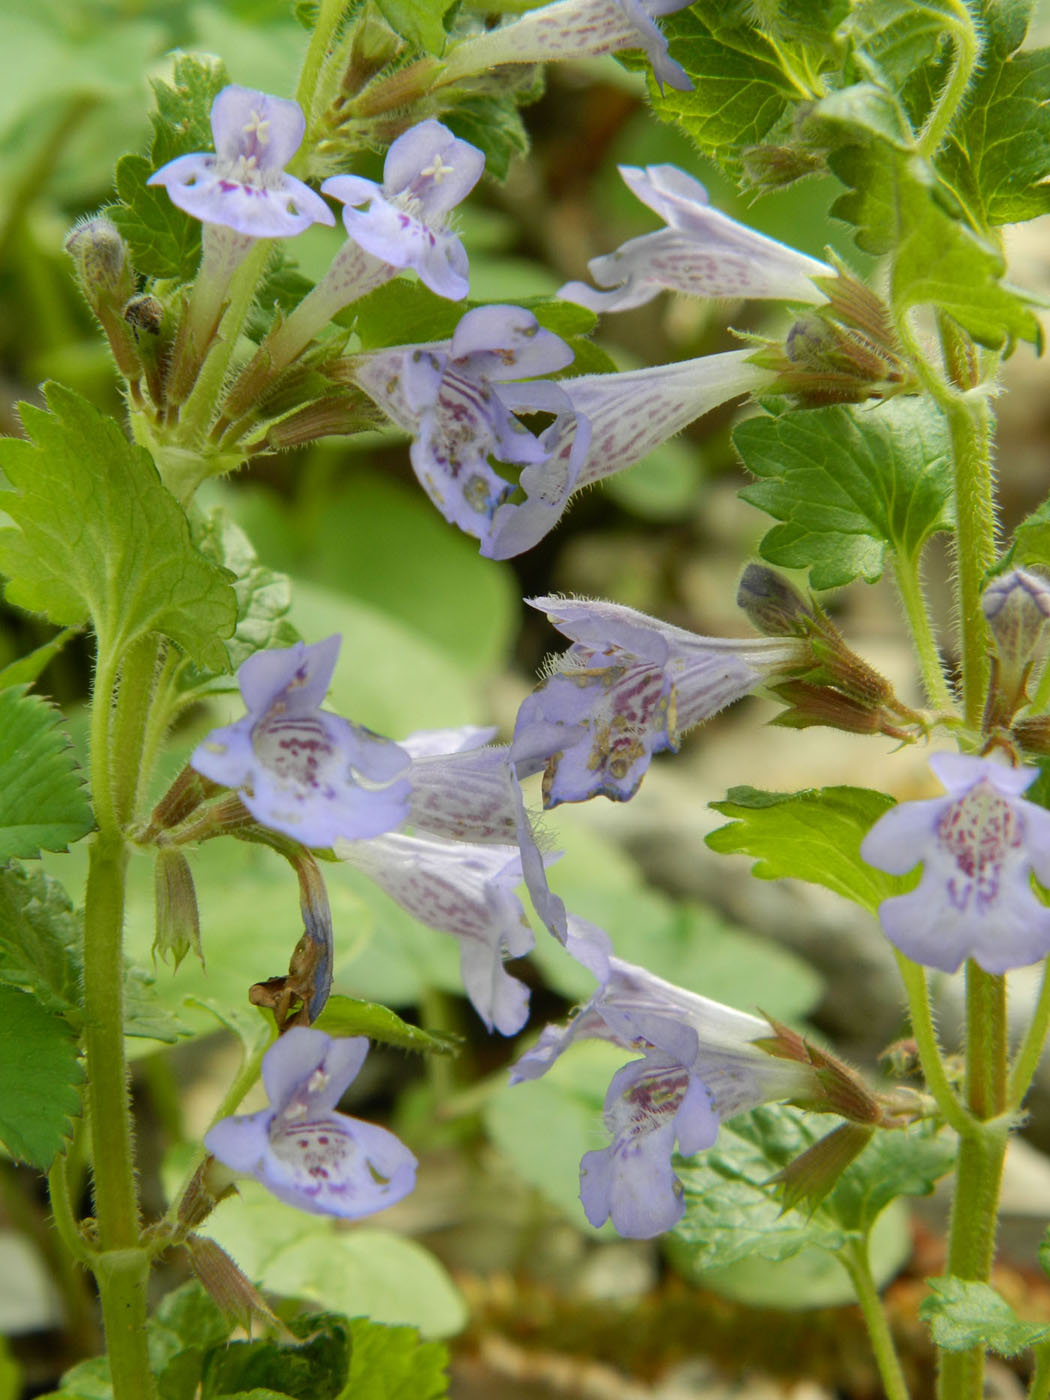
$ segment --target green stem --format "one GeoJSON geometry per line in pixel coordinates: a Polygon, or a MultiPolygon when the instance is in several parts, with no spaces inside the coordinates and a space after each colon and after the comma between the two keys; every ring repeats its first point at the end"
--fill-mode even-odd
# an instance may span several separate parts
{"type": "Polygon", "coordinates": [[[935,106],[918,141],[918,150],[921,155],[933,158],[946,136],[965,93],[973,77],[980,51],[980,47],[971,15],[962,0],[951,0],[949,7],[955,11],[957,23],[950,28],[955,55],[952,69],[935,106]]]}
{"type": "Polygon", "coordinates": [[[935,709],[950,711],[954,706],[954,700],[947,682],[922,589],[917,560],[907,560],[899,555],[894,555],[895,578],[900,596],[908,619],[929,702],[935,709]]]}
{"type": "Polygon", "coordinates": [[[89,751],[92,804],[98,828],[115,834],[120,830],[114,801],[112,777],[110,770],[111,737],[110,733],[114,694],[116,686],[116,668],[110,659],[114,654],[114,649],[106,644],[101,636],[97,640],[97,656],[91,705],[89,751]]]}
{"type": "MultiPolygon", "coordinates": [[[[1003,1117],[1007,1104],[1007,1029],[1005,977],[984,972],[972,959],[967,963],[967,1099],[975,1119],[982,1120],[980,1130],[960,1140],[950,1226],[947,1268],[951,1275],[967,1280],[988,1281],[995,1253],[1000,1187],[1008,1136],[1003,1117]]],[[[941,1353],[938,1383],[940,1400],[979,1400],[983,1392],[985,1348],[980,1345],[963,1352],[941,1353]]]]}
{"type": "Polygon", "coordinates": [[[1044,964],[1044,972],[1040,991],[1029,1025],[1010,1071],[1008,1083],[1008,1106],[1014,1110],[1020,1107],[1030,1087],[1043,1052],[1047,1033],[1050,1028],[1050,960],[1044,964]]]}
{"type": "Polygon", "coordinates": [[[111,780],[116,821],[124,828],[134,820],[142,776],[143,739],[151,712],[157,665],[158,639],[148,634],[137,639],[126,651],[120,669],[118,703],[113,716],[111,763],[111,780]]]}
{"type": "Polygon", "coordinates": [[[182,662],[180,655],[174,646],[162,643],[165,648],[163,659],[156,677],[153,701],[143,733],[139,771],[139,780],[135,801],[136,811],[147,790],[147,786],[156,768],[162,744],[174,717],[174,699],[171,688],[173,679],[182,662]]]}
{"type": "Polygon", "coordinates": [[[853,1240],[838,1255],[850,1276],[863,1314],[887,1400],[909,1400],[909,1392],[884,1309],[871,1272],[866,1241],[853,1240]]]}
{"type": "MultiPolygon", "coordinates": [[[[92,1131],[94,1195],[99,1251],[92,1263],[98,1285],[114,1385],[114,1400],[150,1400],[154,1393],[146,1342],[148,1255],[141,1245],[123,1025],[123,926],[127,849],[120,835],[111,829],[100,829],[92,844],[85,900],[83,960],[84,1038],[87,1075],[87,1100],[92,1131]]],[[[106,751],[92,755],[93,770],[108,760],[106,751]]],[[[109,691],[95,696],[96,705],[108,705],[109,691]]]]}
{"type": "Polygon", "coordinates": [[[932,1018],[925,969],[896,951],[897,964],[908,999],[911,1024],[927,1086],[948,1124],[962,1137],[971,1135],[975,1123],[959,1100],[948,1079],[932,1018]]]}
{"type": "MultiPolygon", "coordinates": [[[[307,51],[305,55],[296,91],[296,99],[307,116],[308,130],[312,134],[315,120],[314,101],[322,66],[328,50],[329,44],[346,8],[346,0],[321,0],[320,8],[307,51]]],[[[296,174],[300,156],[303,165],[307,163],[312,142],[305,142],[296,159],[289,167],[296,174]]]]}
{"type": "Polygon", "coordinates": [[[1050,1395],[1050,1343],[1035,1348],[1036,1366],[1030,1384],[1027,1400],[1047,1400],[1050,1395]]]}
{"type": "Polygon", "coordinates": [[[961,644],[964,712],[967,725],[978,733],[982,722],[989,676],[987,622],[980,602],[986,577],[995,560],[995,515],[991,461],[991,419],[986,401],[980,396],[953,398],[947,410],[953,457],[957,522],[957,595],[961,644]]]}
{"type": "MultiPolygon", "coordinates": [[[[259,280],[270,254],[270,239],[259,239],[239,264],[229,281],[227,306],[216,332],[216,342],[209,351],[180,414],[179,439],[191,446],[203,441],[216,410],[219,396],[242,328],[255,296],[259,280]]],[[[206,467],[202,465],[201,480],[207,473],[206,467]]]]}
{"type": "Polygon", "coordinates": [[[68,1254],[77,1261],[87,1267],[92,1267],[94,1255],[80,1231],[71,1202],[67,1171],[68,1160],[66,1156],[56,1158],[48,1174],[49,1195],[54,1226],[68,1254]]]}

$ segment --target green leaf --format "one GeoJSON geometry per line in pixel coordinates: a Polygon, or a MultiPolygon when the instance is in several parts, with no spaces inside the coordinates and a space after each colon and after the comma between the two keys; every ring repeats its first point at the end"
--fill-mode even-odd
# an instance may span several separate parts
{"type": "Polygon", "coordinates": [[[486,160],[486,173],[498,180],[506,180],[512,160],[528,155],[530,146],[529,137],[518,107],[536,101],[543,95],[542,69],[536,69],[530,86],[502,96],[480,95],[465,95],[442,118],[456,136],[471,143],[484,153],[486,160]]]}
{"type": "Polygon", "coordinates": [[[937,56],[953,31],[959,27],[958,13],[949,0],[861,0],[852,9],[841,31],[842,36],[872,64],[876,65],[889,88],[899,91],[907,79],[937,56]]]}
{"type": "Polygon", "coordinates": [[[743,1114],[722,1125],[715,1147],[675,1166],[684,1190],[685,1213],[672,1234],[689,1249],[691,1271],[724,1267],[755,1254],[770,1262],[789,1258],[810,1245],[835,1252],[844,1246],[850,1233],[823,1204],[809,1216],[795,1210],[783,1212],[778,1186],[769,1179],[819,1140],[828,1131],[829,1119],[782,1106],[768,1106],[743,1114]]]}
{"type": "Polygon", "coordinates": [[[31,990],[38,1000],[49,1009],[62,1013],[79,1008],[81,967],[79,951],[80,926],[66,891],[59,882],[37,870],[30,873],[12,863],[0,871],[0,981],[31,990]]]}
{"type": "Polygon", "coordinates": [[[445,40],[444,16],[453,0],[377,0],[378,8],[392,29],[416,47],[439,57],[444,52],[445,40]]]}
{"type": "Polygon", "coordinates": [[[46,1172],[72,1131],[71,1119],[81,1111],[77,1088],[83,1077],[79,1062],[76,1038],[66,1021],[25,992],[0,985],[0,1138],[13,1157],[46,1172]]]}
{"type": "Polygon", "coordinates": [[[659,20],[673,58],[682,64],[693,80],[692,90],[683,92],[668,88],[661,95],[654,81],[650,85],[650,96],[657,115],[680,126],[703,153],[732,176],[738,171],[740,148],[759,144],[803,94],[784,70],[780,56],[791,48],[781,49],[750,22],[749,8],[738,0],[697,0],[691,6],[659,20]]]}
{"type": "Polygon", "coordinates": [[[236,598],[223,572],[192,548],[186,516],[160,480],[148,452],[129,443],[118,425],[70,390],[53,383],[47,389],[49,412],[23,403],[22,420],[30,440],[0,439],[0,465],[15,489],[2,496],[3,509],[21,526],[19,531],[0,531],[0,572],[8,574],[7,599],[63,625],[78,625],[90,616],[111,660],[143,633],[160,631],[205,665],[220,671],[228,666],[222,639],[231,635],[236,621],[236,598]]]}
{"type": "Polygon", "coordinates": [[[990,0],[981,7],[984,43],[978,72],[936,162],[939,176],[948,183],[980,227],[1025,221],[1050,210],[1050,103],[1050,47],[1017,52],[1025,36],[1028,6],[1011,0],[990,0]]]}
{"type": "Polygon", "coordinates": [[[898,312],[927,304],[948,312],[981,344],[997,349],[1017,337],[1041,346],[1041,328],[1025,298],[999,280],[1006,269],[1001,251],[955,216],[962,211],[944,209],[934,170],[921,158],[893,149],[884,141],[872,140],[840,149],[829,157],[830,168],[851,190],[836,201],[830,213],[857,226],[856,241],[863,250],[876,254],[892,252],[891,299],[898,312]]]}
{"type": "Polygon", "coordinates": [[[839,406],[753,417],[738,426],[732,439],[746,466],[760,481],[742,490],[742,497],[782,522],[764,535],[759,552],[772,563],[787,567],[810,568],[810,583],[816,590],[841,586],[859,577],[873,583],[881,576],[889,549],[914,564],[931,534],[951,529],[951,456],[947,426],[941,412],[928,400],[899,398],[871,410],[839,406]]]}
{"type": "Polygon", "coordinates": [[[231,1325],[199,1282],[194,1280],[166,1295],[147,1325],[150,1367],[156,1379],[159,1400],[196,1400],[206,1351],[225,1342],[231,1330],[231,1325]]]}
{"type": "Polygon", "coordinates": [[[919,1317],[928,1324],[935,1345],[945,1351],[957,1353],[980,1345],[1002,1356],[1012,1357],[1032,1346],[1050,1340],[1050,1324],[1023,1322],[1005,1299],[989,1284],[961,1279],[951,1275],[927,1280],[932,1293],[920,1304],[919,1317]]]}
{"type": "Polygon", "coordinates": [[[1012,544],[1003,561],[1003,567],[1023,567],[1033,564],[1050,564],[1050,498],[1042,503],[1017,526],[1012,544]]]}
{"type": "Polygon", "coordinates": [[[66,628],[32,651],[0,669],[0,689],[18,685],[30,685],[36,681],[50,662],[78,632],[78,628],[66,628]]]}
{"type": "Polygon", "coordinates": [[[751,873],[762,879],[795,878],[821,885],[873,912],[884,899],[913,889],[919,876],[893,877],[868,865],[860,858],[859,847],[864,836],[877,819],[894,804],[890,797],[872,790],[843,786],[806,790],[791,794],[771,793],[745,787],[731,789],[726,800],[710,804],[715,811],[734,819],[706,836],[706,844],[717,852],[746,854],[757,859],[751,873]]]}
{"type": "Polygon", "coordinates": [[[247,1395],[262,1390],[301,1400],[335,1400],[347,1381],[350,1359],[350,1344],[347,1319],[331,1313],[300,1315],[289,1320],[287,1326],[301,1339],[297,1346],[266,1339],[230,1342],[209,1352],[204,1361],[201,1384],[201,1400],[247,1395]]]}
{"type": "Polygon", "coordinates": [[[287,647],[299,640],[299,634],[287,618],[291,603],[291,583],[287,576],[269,569],[261,564],[248,537],[222,507],[216,507],[193,530],[194,543],[204,557],[233,575],[232,586],[236,598],[237,618],[234,632],[225,645],[230,670],[236,671],[246,659],[257,651],[275,647],[287,647]]]}
{"type": "Polygon", "coordinates": [[[866,1238],[890,1203],[901,1196],[930,1194],[937,1180],[950,1169],[955,1155],[954,1143],[923,1125],[907,1130],[881,1130],[842,1175],[836,1185],[810,1213],[784,1209],[781,1186],[773,1177],[830,1132],[834,1119],[783,1105],[770,1105],[739,1116],[722,1126],[715,1147],[675,1166],[684,1188],[685,1213],[672,1234],[687,1249],[690,1275],[727,1267],[752,1257],[779,1262],[812,1247],[835,1253],[850,1239],[866,1238]]]}
{"type": "Polygon", "coordinates": [[[164,186],[150,187],[146,182],[155,170],[178,156],[213,149],[209,108],[228,80],[223,65],[215,59],[182,54],[176,58],[173,85],[156,80],[153,84],[158,111],[152,115],[153,141],[149,158],[138,155],[125,156],[117,164],[116,185],[121,204],[106,211],[128,242],[133,263],[139,272],[159,279],[189,282],[195,274],[200,260],[201,223],[174,206],[164,186]]]}
{"type": "Polygon", "coordinates": [[[26,694],[26,686],[0,690],[0,865],[15,857],[28,859],[39,855],[41,849],[63,850],[86,834],[93,826],[93,818],[69,742],[60,726],[61,712],[38,696],[26,694]]]}
{"type": "Polygon", "coordinates": [[[403,1020],[387,1007],[341,995],[331,995],[314,1027],[332,1036],[339,1037],[366,1036],[376,1042],[420,1053],[455,1055],[459,1053],[462,1037],[444,1032],[428,1032],[403,1020]]]}
{"type": "Polygon", "coordinates": [[[339,1400],[440,1400],[448,1394],[448,1350],[442,1343],[422,1342],[414,1328],[378,1325],[361,1317],[350,1321],[351,1345],[351,1363],[348,1382],[339,1400]]]}
{"type": "Polygon", "coordinates": [[[238,1183],[239,1194],[221,1202],[200,1232],[217,1240],[255,1284],[268,1292],[298,1297],[350,1316],[366,1315],[376,1322],[413,1325],[428,1339],[455,1335],[467,1321],[466,1305],[442,1265],[422,1245],[391,1232],[361,1224],[348,1232],[329,1219],[311,1216],[279,1202],[249,1179],[238,1183]]]}

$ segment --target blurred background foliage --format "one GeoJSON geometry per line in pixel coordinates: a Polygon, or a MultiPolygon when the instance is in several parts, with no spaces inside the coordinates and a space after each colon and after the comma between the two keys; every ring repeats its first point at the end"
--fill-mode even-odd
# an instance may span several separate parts
{"type": "MultiPolygon", "coordinates": [[[[366,1228],[334,1230],[246,1189],[217,1212],[213,1232],[261,1284],[329,1307],[418,1326],[427,1337],[458,1337],[454,1395],[467,1397],[720,1395],[707,1356],[734,1375],[756,1368],[860,1396],[878,1393],[856,1315],[831,1309],[849,1297],[845,1279],[810,1253],[773,1286],[765,1265],[722,1279],[686,1278],[649,1243],[625,1243],[587,1226],[577,1200],[579,1155],[601,1141],[600,1102],[619,1051],[583,1044],[543,1080],[510,1089],[504,1071],[516,1047],[486,1034],[463,997],[454,940],[419,926],[362,878],[342,866],[327,868],[337,938],[336,991],[388,1003],[406,1017],[465,1037],[458,1059],[422,1062],[395,1050],[372,1053],[349,1105],[388,1120],[425,1158],[417,1194],[366,1228]]],[[[206,492],[244,528],[264,564],[293,578],[292,620],[307,641],[344,633],[330,706],[394,738],[418,728],[493,722],[505,736],[554,634],[520,599],[552,590],[608,596],[702,632],[744,632],[733,603],[737,573],[764,525],[734,497],[740,482],[724,412],[716,412],[630,470],[578,499],[564,523],[533,552],[509,564],[490,561],[435,513],[412,477],[405,440],[391,429],[269,458],[206,492]]],[[[173,48],[219,54],[233,82],[290,95],[307,37],[283,0],[194,5],[181,0],[38,0],[0,8],[0,431],[18,434],[17,401],[40,402],[40,381],[58,378],[119,418],[123,411],[109,354],[76,290],[62,242],[74,220],[107,204],[118,157],[149,148],[150,77],[169,74],[173,48]]],[[[813,966],[774,938],[794,927],[796,947],[813,959],[829,914],[766,886],[752,899],[745,865],[712,859],[700,843],[736,755],[763,786],[805,786],[829,759],[828,736],[792,735],[785,764],[771,773],[756,702],[685,743],[690,760],[659,759],[632,808],[561,809],[544,823],[551,846],[567,850],[551,879],[572,910],[609,928],[619,953],[708,996],[843,1035],[865,1059],[895,1032],[900,1012],[871,968],[855,961],[848,975],[859,984],[852,1014],[825,994],[826,977],[839,989],[856,943],[813,966]]],[[[716,205],[816,256],[829,244],[860,273],[868,264],[826,212],[835,182],[819,177],[750,204],[647,111],[643,79],[610,59],[559,67],[524,116],[534,146],[501,183],[487,177],[460,214],[475,300],[517,302],[586,275],[586,262],[656,222],[622,185],[616,164],[676,163],[703,179],[716,205]]],[[[207,969],[191,958],[142,981],[158,1038],[135,1040],[143,1174],[151,1204],[162,1208],[236,1063],[236,1037],[258,1034],[247,986],[282,969],[299,930],[297,891],[285,865],[267,850],[235,844],[195,855],[207,969]]],[[[61,1368],[91,1351],[93,1325],[82,1281],[26,1261],[25,1238],[46,1242],[42,1203],[30,1175],[0,1163],[0,1329],[16,1337],[17,1365],[0,1349],[0,1400],[42,1392],[61,1368]]],[[[599,341],[622,369],[734,348],[731,330],[775,332],[785,312],[744,305],[703,304],[667,297],[602,323],[599,341]]],[[[526,966],[513,968],[533,987],[534,1016],[520,1043],[589,994],[592,979],[546,938],[526,966]]],[[[78,638],[52,661],[38,687],[63,705],[76,744],[90,675],[89,644],[78,638]]],[[[131,868],[129,956],[149,970],[154,892],[145,856],[131,868]]],[[[170,778],[200,735],[240,711],[234,696],[198,707],[172,739],[163,777],[170,778]]],[[[0,604],[0,667],[49,639],[51,629],[0,604]]],[[[308,277],[318,279],[344,235],[315,226],[288,250],[308,277]]],[[[913,1244],[904,1210],[887,1214],[878,1253],[883,1279],[899,1271],[913,1244]]],[[[83,887],[84,852],[46,859],[72,892],[83,887]]],[[[861,588],[852,615],[879,634],[886,621],[861,588]]],[[[834,763],[853,762],[863,742],[834,736],[834,763]]],[[[915,1309],[904,1278],[894,1305],[906,1333],[915,1309]]],[[[922,1364],[926,1345],[916,1324],[909,1365],[922,1364]]]]}

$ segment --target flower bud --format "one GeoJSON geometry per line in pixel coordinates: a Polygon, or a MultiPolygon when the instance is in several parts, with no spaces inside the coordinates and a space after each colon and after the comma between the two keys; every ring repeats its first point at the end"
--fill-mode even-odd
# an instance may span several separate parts
{"type": "Polygon", "coordinates": [[[810,599],[809,605],[800,593],[781,575],[763,565],[751,564],[744,571],[738,586],[737,603],[757,629],[767,635],[804,637],[810,634],[817,619],[817,610],[810,599]]]}
{"type": "Polygon", "coordinates": [[[995,666],[986,717],[988,725],[1005,724],[1027,699],[1025,687],[1050,611],[1050,581],[1039,575],[1023,569],[1013,569],[991,580],[982,597],[982,606],[995,649],[995,666]]]}
{"type": "Polygon", "coordinates": [[[73,259],[83,290],[90,304],[94,307],[97,301],[104,299],[110,303],[119,302],[122,306],[134,292],[134,278],[127,256],[127,247],[116,226],[103,216],[96,216],[74,226],[67,237],[64,246],[73,259]]]}
{"type": "Polygon", "coordinates": [[[173,965],[176,970],[188,951],[192,950],[205,965],[201,946],[198,908],[192,874],[186,857],[177,847],[163,846],[158,849],[155,868],[156,926],[153,953],[166,960],[168,952],[172,953],[173,965]]]}
{"type": "Polygon", "coordinates": [[[202,1285],[223,1314],[250,1332],[253,1321],[260,1320],[265,1326],[285,1331],[284,1324],[273,1312],[260,1293],[230,1256],[212,1238],[191,1234],[184,1242],[194,1272],[202,1285]]]}

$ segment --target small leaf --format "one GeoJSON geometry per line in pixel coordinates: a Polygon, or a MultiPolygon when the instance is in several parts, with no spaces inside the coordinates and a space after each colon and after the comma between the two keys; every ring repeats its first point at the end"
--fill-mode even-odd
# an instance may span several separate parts
{"type": "Polygon", "coordinates": [[[80,924],[65,889],[59,882],[37,870],[30,873],[15,863],[0,870],[0,981],[29,989],[45,1007],[62,1013],[80,1007],[80,924]]]}
{"type": "Polygon", "coordinates": [[[980,1346],[1006,1357],[1014,1356],[1030,1347],[1050,1340],[1050,1324],[1023,1322],[1010,1305],[996,1290],[986,1283],[964,1280],[951,1275],[927,1280],[932,1293],[920,1305],[919,1316],[929,1325],[934,1344],[943,1351],[957,1352],[980,1346]]]}
{"type": "Polygon", "coordinates": [[[294,1346],[271,1340],[235,1341],[212,1349],[205,1358],[201,1384],[201,1400],[213,1400],[267,1390],[299,1400],[336,1400],[347,1381],[350,1354],[347,1319],[330,1313],[303,1315],[290,1319],[287,1325],[302,1341],[294,1346]]]}
{"type": "Polygon", "coordinates": [[[36,858],[42,849],[60,852],[85,835],[93,826],[93,817],[68,739],[60,727],[61,713],[40,697],[27,694],[24,685],[0,691],[0,865],[13,858],[36,858]]]}
{"type": "Polygon", "coordinates": [[[363,1318],[355,1318],[350,1321],[351,1345],[351,1367],[344,1400],[440,1400],[448,1394],[448,1350],[442,1343],[423,1342],[414,1328],[379,1325],[363,1318]]]}
{"type": "Polygon", "coordinates": [[[810,568],[810,586],[819,589],[841,586],[859,577],[874,583],[881,575],[889,549],[914,562],[931,534],[951,528],[951,456],[947,427],[942,414],[927,400],[900,398],[870,410],[838,406],[753,417],[738,426],[732,439],[747,468],[760,480],[742,491],[742,497],[782,522],[766,534],[759,548],[764,558],[783,567],[810,568]]]}
{"type": "Polygon", "coordinates": [[[332,995],[328,1000],[322,1013],[314,1023],[315,1028],[336,1037],[366,1036],[376,1042],[422,1053],[455,1055],[459,1053],[463,1037],[447,1032],[429,1032],[404,1021],[387,1007],[341,995],[332,995]]]}
{"type": "Polygon", "coordinates": [[[202,557],[191,545],[186,515],[160,480],[148,452],[129,443],[118,425],[67,388],[52,383],[47,390],[49,412],[24,404],[20,412],[30,440],[0,439],[0,465],[15,489],[3,496],[3,507],[21,529],[0,531],[0,572],[8,574],[7,597],[13,603],[65,625],[78,625],[90,616],[111,657],[147,631],[161,632],[214,671],[227,668],[223,638],[231,635],[236,621],[236,599],[223,571],[202,557]]]}
{"type": "Polygon", "coordinates": [[[379,10],[395,33],[408,40],[413,46],[438,57],[444,52],[445,42],[444,14],[450,7],[452,0],[377,0],[379,10]]]}
{"type": "Polygon", "coordinates": [[[17,685],[30,685],[36,681],[50,662],[78,632],[79,628],[66,628],[32,651],[0,669],[0,690],[17,685]]]}
{"type": "Polygon", "coordinates": [[[80,1113],[79,1085],[83,1077],[78,1057],[76,1038],[67,1022],[27,993],[7,986],[0,987],[0,1138],[13,1157],[46,1172],[72,1132],[71,1118],[80,1113]]]}
{"type": "Polygon", "coordinates": [[[890,876],[864,863],[859,854],[860,843],[874,822],[894,804],[890,797],[868,789],[840,786],[788,794],[765,792],[748,787],[732,788],[725,801],[710,804],[714,810],[735,820],[707,835],[706,844],[716,852],[745,854],[757,858],[752,873],[760,879],[796,878],[823,886],[873,912],[883,900],[913,888],[919,879],[917,871],[905,877],[890,876]]]}
{"type": "Polygon", "coordinates": [[[222,507],[216,507],[193,531],[194,543],[204,557],[233,574],[232,584],[237,606],[237,620],[235,629],[225,646],[231,670],[236,671],[249,656],[260,650],[291,646],[301,638],[287,617],[291,604],[291,582],[287,576],[269,569],[261,564],[248,537],[222,507]]]}
{"type": "MultiPolygon", "coordinates": [[[[528,155],[529,138],[518,107],[538,100],[543,94],[542,68],[533,70],[529,84],[511,89],[499,97],[488,95],[468,95],[461,97],[443,119],[456,136],[471,143],[484,153],[486,160],[486,173],[498,180],[506,180],[512,160],[528,155]]],[[[509,86],[508,70],[502,69],[501,81],[509,86]]]]}
{"type": "Polygon", "coordinates": [[[1026,297],[1000,281],[1006,266],[999,248],[962,222],[960,209],[947,210],[941,201],[947,197],[938,186],[934,169],[919,157],[892,148],[884,141],[873,139],[835,151],[829,158],[830,169],[851,189],[834,203],[831,214],[857,226],[856,243],[871,254],[894,253],[891,269],[891,300],[899,312],[928,304],[951,314],[977,342],[996,349],[1016,338],[1041,346],[1041,329],[1026,297]]]}

